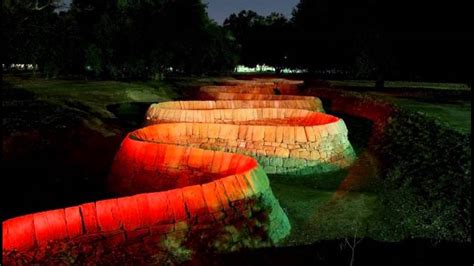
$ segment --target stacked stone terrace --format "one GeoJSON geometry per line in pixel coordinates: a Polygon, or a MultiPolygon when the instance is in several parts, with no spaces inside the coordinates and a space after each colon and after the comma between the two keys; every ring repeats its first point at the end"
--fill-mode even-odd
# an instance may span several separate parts
{"type": "MultiPolygon", "coordinates": [[[[70,250],[77,245],[105,245],[107,252],[113,253],[116,248],[139,244],[149,249],[162,250],[164,242],[168,239],[178,240],[180,248],[202,248],[206,250],[228,251],[246,247],[259,247],[273,245],[289,234],[291,228],[288,219],[271,191],[268,178],[255,159],[240,154],[196,148],[191,143],[185,146],[170,142],[172,145],[155,141],[156,134],[146,134],[153,128],[147,127],[131,133],[124,140],[114,160],[108,185],[110,191],[123,197],[87,203],[77,206],[25,215],[7,220],[2,223],[2,250],[5,257],[14,254],[20,254],[22,261],[12,263],[40,263],[47,257],[64,256],[63,251],[70,250]]],[[[306,108],[319,108],[317,102],[307,103],[296,99],[283,105],[300,105],[306,108]]],[[[269,105],[280,106],[274,101],[253,103],[262,107],[269,105]]],[[[239,102],[241,107],[247,106],[252,103],[239,102]]],[[[214,104],[226,106],[224,103],[214,102],[214,104]]],[[[171,124],[168,132],[177,124],[171,124]]],[[[82,248],[77,252],[85,252],[82,248]]],[[[167,140],[172,135],[168,133],[167,140]]]]}
{"type": "Polygon", "coordinates": [[[146,118],[147,126],[128,134],[117,153],[112,166],[107,186],[109,191],[121,197],[88,203],[77,206],[25,215],[2,222],[3,254],[20,253],[26,261],[21,263],[41,263],[46,250],[51,250],[48,256],[63,256],[60,251],[77,244],[88,245],[105,244],[109,253],[120,247],[126,247],[139,244],[146,248],[157,247],[168,239],[178,239],[180,248],[229,251],[245,247],[258,247],[274,245],[288,235],[291,228],[287,217],[272,192],[266,173],[296,175],[321,173],[340,169],[349,166],[353,161],[355,156],[347,137],[347,128],[341,119],[325,114],[320,100],[316,98],[286,94],[298,92],[301,82],[276,79],[247,81],[225,80],[221,86],[202,87],[200,97],[206,101],[182,101],[154,104],[149,108],[146,118]]]}
{"type": "Polygon", "coordinates": [[[116,194],[129,196],[83,204],[78,206],[26,215],[7,220],[2,225],[3,252],[14,251],[24,253],[31,258],[52,246],[62,247],[79,243],[91,244],[101,242],[112,247],[139,242],[146,245],[157,245],[169,237],[179,238],[183,243],[188,239],[200,239],[198,243],[188,243],[192,245],[198,245],[219,251],[226,251],[244,247],[260,247],[274,244],[286,236],[290,230],[288,219],[273,195],[266,175],[253,158],[241,155],[174,145],[157,144],[145,139],[136,140],[131,133],[123,142],[112,167],[109,189],[116,194]]]}
{"type": "Polygon", "coordinates": [[[146,114],[147,124],[156,126],[146,128],[137,135],[138,139],[142,134],[156,142],[190,146],[208,149],[242,153],[256,158],[265,171],[270,174],[285,174],[295,175],[316,174],[338,170],[350,166],[355,159],[355,155],[347,136],[347,129],[342,119],[322,113],[324,110],[319,99],[312,97],[273,94],[277,85],[288,91],[296,91],[301,82],[295,81],[285,83],[285,80],[278,79],[273,82],[263,81],[237,81],[231,80],[222,82],[225,86],[207,86],[201,88],[201,94],[218,100],[179,102],[168,102],[152,105],[146,114]],[[232,100],[222,100],[222,95],[232,95],[232,100]],[[244,95],[253,100],[241,100],[239,95],[244,95]],[[254,100],[259,98],[267,100],[254,100]]]}

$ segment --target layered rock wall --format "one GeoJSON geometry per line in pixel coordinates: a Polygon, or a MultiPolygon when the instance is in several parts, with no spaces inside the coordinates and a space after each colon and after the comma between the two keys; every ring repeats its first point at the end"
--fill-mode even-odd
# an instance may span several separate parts
{"type": "Polygon", "coordinates": [[[289,233],[290,227],[287,217],[272,194],[267,176],[253,158],[241,155],[173,145],[159,144],[137,139],[129,135],[122,144],[111,170],[109,189],[117,194],[130,196],[88,203],[77,206],[27,215],[11,219],[3,222],[3,251],[16,250],[33,257],[41,250],[52,245],[62,245],[74,243],[90,243],[104,242],[110,245],[125,245],[132,240],[148,243],[153,240],[156,244],[170,234],[179,234],[183,239],[194,238],[203,233],[211,236],[197,244],[217,250],[226,250],[237,247],[257,247],[270,245],[280,240],[289,233]]]}
{"type": "MultiPolygon", "coordinates": [[[[108,190],[121,197],[87,203],[77,206],[20,216],[3,222],[3,255],[16,263],[14,254],[21,254],[21,261],[27,263],[41,263],[51,258],[64,258],[64,253],[76,246],[106,247],[107,253],[112,254],[119,248],[139,245],[139,256],[154,257],[162,248],[161,242],[176,238],[179,244],[167,251],[172,252],[179,248],[213,251],[230,251],[245,247],[259,247],[273,245],[289,234],[291,228],[287,217],[272,192],[267,174],[317,174],[340,169],[349,166],[356,157],[347,137],[347,128],[341,119],[323,113],[321,101],[315,97],[288,95],[298,92],[301,82],[280,79],[268,80],[238,81],[234,80],[221,81],[224,86],[201,87],[201,98],[208,101],[184,101],[159,103],[151,106],[146,115],[146,126],[128,134],[117,153],[112,166],[107,186],[108,190]]],[[[80,249],[81,257],[86,255],[84,249],[80,249]]]]}

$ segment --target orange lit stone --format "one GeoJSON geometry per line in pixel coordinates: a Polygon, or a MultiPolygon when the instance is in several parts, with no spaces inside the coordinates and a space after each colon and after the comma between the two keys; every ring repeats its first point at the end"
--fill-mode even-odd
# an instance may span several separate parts
{"type": "MultiPolygon", "coordinates": [[[[346,168],[354,159],[354,154],[347,137],[347,128],[341,119],[323,113],[321,101],[315,97],[288,95],[297,92],[302,82],[279,79],[246,81],[230,80],[221,81],[224,86],[212,86],[200,88],[200,97],[206,101],[187,101],[167,102],[151,105],[146,115],[147,126],[128,134],[121,145],[112,165],[107,186],[110,191],[123,197],[87,203],[77,206],[17,217],[3,222],[3,251],[17,250],[34,254],[36,248],[43,248],[50,240],[63,241],[104,241],[111,245],[121,245],[133,240],[155,237],[175,233],[184,238],[201,228],[205,230],[218,230],[216,224],[228,228],[237,228],[241,223],[250,228],[258,224],[260,234],[266,234],[241,244],[257,247],[276,243],[289,234],[290,227],[288,219],[271,192],[270,183],[263,169],[267,169],[271,173],[285,173],[304,170],[308,165],[329,164],[346,168]],[[253,211],[255,205],[268,216],[264,219],[245,214],[253,211]],[[283,95],[275,95],[276,90],[283,95]],[[262,219],[257,222],[250,219],[262,219]]],[[[246,235],[253,230],[235,230],[234,234],[246,235]]]]}

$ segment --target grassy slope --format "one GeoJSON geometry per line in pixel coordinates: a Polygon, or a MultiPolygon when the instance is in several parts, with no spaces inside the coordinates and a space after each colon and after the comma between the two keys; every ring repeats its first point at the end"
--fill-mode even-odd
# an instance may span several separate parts
{"type": "Polygon", "coordinates": [[[437,119],[442,122],[461,132],[465,133],[469,133],[471,130],[471,103],[468,98],[467,101],[436,103],[426,102],[415,99],[411,99],[395,97],[388,98],[395,103],[403,108],[417,112],[420,112],[432,118],[437,119]]]}
{"type": "Polygon", "coordinates": [[[456,99],[449,99],[442,97],[429,97],[425,95],[418,95],[425,89],[431,91],[448,91],[471,92],[471,89],[466,84],[452,83],[439,83],[419,82],[397,81],[386,81],[385,87],[389,89],[394,88],[399,88],[406,92],[403,95],[394,93],[380,92],[373,89],[375,86],[375,81],[365,80],[343,80],[337,81],[333,80],[328,82],[334,86],[342,86],[353,91],[357,91],[361,90],[373,95],[381,97],[398,105],[403,108],[417,112],[421,112],[429,117],[436,119],[463,133],[469,133],[471,130],[471,104],[470,97],[463,98],[458,96],[456,99]],[[407,97],[411,90],[419,92],[407,97]]]}
{"type": "Polygon", "coordinates": [[[284,184],[272,180],[272,188],[281,205],[287,213],[292,225],[292,231],[290,236],[282,245],[298,245],[309,244],[319,240],[328,239],[337,239],[353,236],[358,229],[357,236],[368,236],[378,238],[374,235],[370,235],[368,230],[373,218],[377,216],[378,203],[376,194],[363,192],[349,192],[338,198],[336,191],[324,190],[317,189],[304,186],[284,184]]]}
{"type": "Polygon", "coordinates": [[[89,108],[91,112],[101,116],[110,118],[112,114],[106,111],[106,106],[110,104],[126,102],[144,102],[157,101],[161,99],[171,99],[177,97],[178,95],[169,84],[157,82],[139,82],[129,83],[113,81],[85,81],[45,80],[41,79],[29,80],[21,80],[11,77],[7,77],[5,81],[13,84],[18,88],[27,90],[37,95],[38,99],[47,100],[56,103],[67,104],[71,102],[79,102],[89,108]]]}
{"type": "Polygon", "coordinates": [[[375,190],[377,181],[377,173],[376,166],[367,157],[364,151],[360,151],[358,161],[347,170],[316,176],[292,177],[270,176],[272,190],[289,217],[292,228],[291,234],[282,245],[303,245],[313,243],[320,240],[333,239],[340,239],[346,237],[358,236],[384,240],[393,240],[400,239],[404,236],[396,236],[389,238],[382,237],[377,232],[382,225],[383,221],[379,211],[381,207],[375,190]]]}
{"type": "MultiPolygon", "coordinates": [[[[472,90],[465,84],[457,83],[442,83],[424,82],[402,81],[385,81],[385,87],[392,88],[421,88],[443,90],[464,90],[468,91],[472,90]]],[[[371,80],[330,80],[328,81],[331,85],[336,86],[361,87],[375,87],[375,81],[371,80]]]]}
{"type": "MultiPolygon", "coordinates": [[[[79,114],[80,118],[86,126],[106,136],[114,135],[118,133],[116,129],[107,124],[107,120],[118,118],[106,107],[116,104],[150,102],[155,102],[174,99],[179,96],[176,89],[169,83],[159,82],[137,82],[129,83],[113,81],[54,80],[34,79],[22,79],[12,76],[5,76],[4,81],[21,90],[26,90],[34,95],[34,100],[52,104],[68,112],[79,114]]],[[[53,115],[62,116],[58,113],[53,115]]]]}

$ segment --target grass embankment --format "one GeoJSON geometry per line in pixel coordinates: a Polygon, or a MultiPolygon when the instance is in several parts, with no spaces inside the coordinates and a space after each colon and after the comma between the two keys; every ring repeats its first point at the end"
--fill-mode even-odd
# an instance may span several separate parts
{"type": "Polygon", "coordinates": [[[433,118],[462,133],[471,133],[471,102],[470,98],[471,88],[465,84],[455,83],[440,83],[420,82],[398,81],[385,81],[385,90],[381,91],[375,90],[375,81],[367,80],[332,80],[328,83],[335,88],[343,88],[347,90],[364,92],[384,99],[397,105],[402,108],[415,112],[419,112],[433,118]]]}
{"type": "Polygon", "coordinates": [[[270,176],[272,190],[289,217],[292,228],[290,236],[282,245],[306,245],[322,240],[337,239],[357,237],[369,237],[382,240],[395,240],[400,239],[404,236],[384,236],[378,232],[383,221],[379,211],[381,207],[376,191],[377,181],[377,164],[363,151],[358,154],[359,158],[357,162],[347,170],[316,176],[291,177],[277,176],[270,176]]]}
{"type": "MultiPolygon", "coordinates": [[[[471,89],[466,84],[458,83],[443,83],[425,82],[403,81],[386,81],[384,86],[388,88],[411,88],[413,89],[418,88],[425,89],[448,90],[457,90],[470,91],[471,89]]],[[[327,80],[333,86],[340,86],[356,88],[360,87],[365,88],[374,88],[376,82],[373,80],[327,80]]]]}
{"type": "MultiPolygon", "coordinates": [[[[18,90],[22,90],[31,93],[34,101],[56,106],[62,110],[62,112],[57,112],[56,115],[65,115],[65,112],[71,112],[80,117],[87,126],[106,135],[112,135],[117,133],[106,124],[106,120],[112,120],[117,118],[110,110],[110,106],[123,104],[125,106],[131,103],[147,103],[173,99],[179,96],[178,90],[168,83],[162,82],[137,82],[129,83],[113,81],[54,80],[34,79],[23,79],[7,76],[4,81],[18,90]]],[[[7,100],[5,104],[10,108],[15,108],[15,105],[21,104],[21,99],[11,102],[7,100]]],[[[29,108],[27,104],[22,108],[29,108]]]]}

